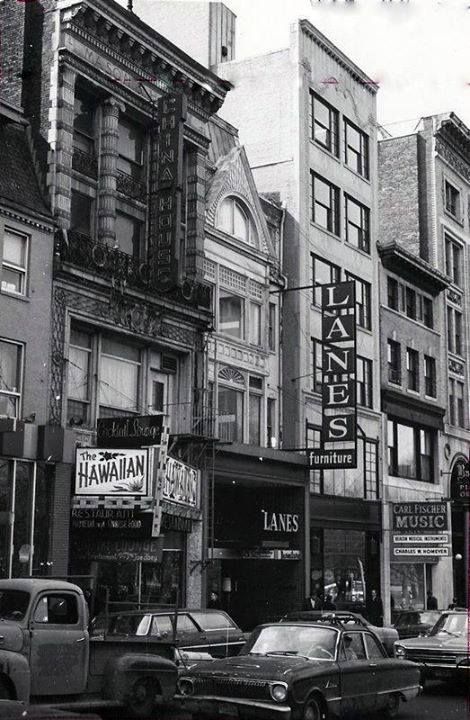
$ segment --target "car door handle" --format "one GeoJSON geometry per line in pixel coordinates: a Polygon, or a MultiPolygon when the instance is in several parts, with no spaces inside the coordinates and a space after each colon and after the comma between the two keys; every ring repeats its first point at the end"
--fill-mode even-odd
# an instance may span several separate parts
{"type": "Polygon", "coordinates": [[[78,639],[77,638],[76,643],[80,643],[85,641],[87,639],[84,637],[82,637],[78,639]]]}
{"type": "Polygon", "coordinates": [[[374,668],[378,667],[377,666],[377,663],[369,663],[369,667],[374,668]]]}

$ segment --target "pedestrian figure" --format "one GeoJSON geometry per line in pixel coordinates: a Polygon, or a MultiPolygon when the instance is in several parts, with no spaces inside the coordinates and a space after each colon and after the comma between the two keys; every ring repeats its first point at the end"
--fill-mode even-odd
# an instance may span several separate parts
{"type": "Polygon", "coordinates": [[[379,627],[383,626],[383,614],[384,614],[382,601],[375,589],[372,589],[371,594],[371,600],[369,604],[369,621],[374,625],[379,627]]]}
{"type": "Polygon", "coordinates": [[[457,598],[454,597],[448,607],[448,609],[453,610],[457,607],[458,603],[457,602],[457,598]]]}
{"type": "Polygon", "coordinates": [[[213,609],[220,609],[220,603],[218,595],[218,593],[214,591],[213,590],[210,594],[210,598],[208,602],[207,607],[213,609]]]}
{"type": "Polygon", "coordinates": [[[330,594],[329,594],[325,596],[325,600],[323,606],[323,610],[331,611],[336,610],[336,607],[330,594]]]}
{"type": "Polygon", "coordinates": [[[427,598],[426,609],[429,610],[437,610],[438,608],[438,602],[436,597],[432,594],[431,590],[427,590],[427,598]]]}

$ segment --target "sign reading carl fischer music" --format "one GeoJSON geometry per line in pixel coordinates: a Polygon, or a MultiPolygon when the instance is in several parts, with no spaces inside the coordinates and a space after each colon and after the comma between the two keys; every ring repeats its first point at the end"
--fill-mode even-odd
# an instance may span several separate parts
{"type": "Polygon", "coordinates": [[[316,469],[357,468],[357,450],[356,445],[357,429],[356,406],[356,329],[355,306],[355,281],[322,285],[322,448],[309,449],[309,467],[316,469]]]}

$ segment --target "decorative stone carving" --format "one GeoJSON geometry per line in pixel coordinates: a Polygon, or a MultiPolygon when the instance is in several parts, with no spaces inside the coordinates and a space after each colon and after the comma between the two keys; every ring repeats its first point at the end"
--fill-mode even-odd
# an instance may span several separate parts
{"type": "Polygon", "coordinates": [[[470,183],[470,164],[468,163],[455,152],[450,146],[437,136],[436,141],[436,150],[443,158],[446,161],[461,175],[470,183]]]}
{"type": "Polygon", "coordinates": [[[460,363],[450,358],[448,366],[450,371],[456,374],[464,376],[464,368],[463,364],[460,363]]]}

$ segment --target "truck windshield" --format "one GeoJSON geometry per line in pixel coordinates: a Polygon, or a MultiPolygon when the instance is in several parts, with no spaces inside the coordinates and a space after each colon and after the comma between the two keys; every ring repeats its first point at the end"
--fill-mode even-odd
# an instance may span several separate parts
{"type": "Polygon", "coordinates": [[[24,591],[16,590],[5,590],[0,592],[0,618],[8,620],[22,620],[26,613],[30,599],[30,594],[24,591]]]}

